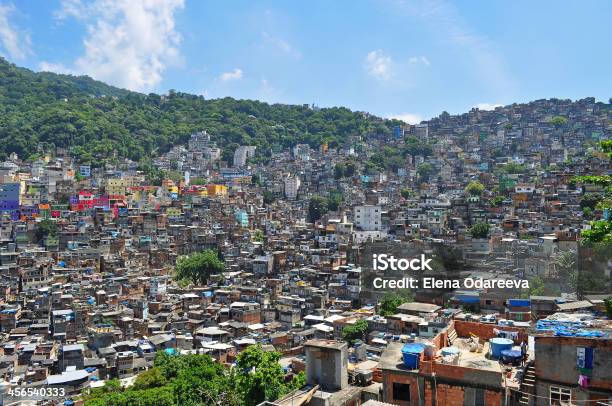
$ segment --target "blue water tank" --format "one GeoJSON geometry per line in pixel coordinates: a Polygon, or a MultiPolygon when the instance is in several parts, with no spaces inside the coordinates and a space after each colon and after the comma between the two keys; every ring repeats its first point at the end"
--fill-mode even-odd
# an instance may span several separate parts
{"type": "Polygon", "coordinates": [[[513,341],[509,339],[503,338],[494,338],[490,340],[490,352],[493,359],[499,359],[503,350],[507,350],[512,349],[513,341]]]}
{"type": "Polygon", "coordinates": [[[520,351],[516,350],[510,350],[505,350],[501,351],[501,353],[500,357],[503,362],[507,364],[517,365],[521,363],[522,357],[522,355],[520,351]]]}
{"type": "Polygon", "coordinates": [[[424,351],[425,346],[420,343],[408,343],[403,346],[402,351],[404,366],[409,369],[418,369],[420,356],[424,351]]]}
{"type": "Polygon", "coordinates": [[[460,350],[456,347],[452,346],[450,347],[446,347],[441,350],[442,356],[445,356],[456,355],[460,353],[460,350]]]}

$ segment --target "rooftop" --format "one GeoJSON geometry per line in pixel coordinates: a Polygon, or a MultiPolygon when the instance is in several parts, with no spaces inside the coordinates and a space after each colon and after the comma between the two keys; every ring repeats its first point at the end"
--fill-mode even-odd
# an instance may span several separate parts
{"type": "Polygon", "coordinates": [[[347,343],[342,341],[316,339],[307,341],[304,345],[306,347],[314,347],[332,349],[337,350],[341,350],[348,347],[347,343]]]}

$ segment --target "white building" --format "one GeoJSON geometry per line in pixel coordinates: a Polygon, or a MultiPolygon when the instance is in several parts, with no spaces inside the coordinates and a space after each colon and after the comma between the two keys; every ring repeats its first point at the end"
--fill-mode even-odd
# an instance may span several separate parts
{"type": "Polygon", "coordinates": [[[353,231],[352,235],[354,243],[361,244],[370,241],[374,241],[385,240],[387,237],[387,233],[384,231],[353,231]]]}
{"type": "Polygon", "coordinates": [[[357,227],[364,231],[379,231],[382,229],[381,218],[381,207],[372,205],[354,206],[354,222],[357,227]]]}
{"type": "Polygon", "coordinates": [[[297,159],[304,161],[308,161],[310,159],[310,155],[311,151],[309,145],[307,144],[297,144],[293,149],[293,156],[297,159]]]}
{"type": "Polygon", "coordinates": [[[221,158],[221,154],[222,152],[220,148],[214,147],[207,147],[204,151],[204,157],[210,161],[213,162],[218,160],[221,158]]]}
{"type": "Polygon", "coordinates": [[[284,193],[286,198],[290,200],[296,200],[298,192],[301,182],[298,177],[289,177],[284,179],[284,193]]]}
{"type": "Polygon", "coordinates": [[[239,146],[234,153],[233,163],[235,167],[241,167],[246,165],[247,159],[254,156],[256,148],[255,146],[239,146]]]}
{"type": "Polygon", "coordinates": [[[196,133],[192,134],[188,144],[190,151],[203,151],[209,145],[210,141],[210,135],[206,131],[196,132],[196,133]]]}
{"type": "Polygon", "coordinates": [[[159,295],[165,295],[166,293],[166,284],[165,280],[161,280],[155,277],[151,279],[149,293],[150,297],[154,298],[158,296],[159,295]]]}

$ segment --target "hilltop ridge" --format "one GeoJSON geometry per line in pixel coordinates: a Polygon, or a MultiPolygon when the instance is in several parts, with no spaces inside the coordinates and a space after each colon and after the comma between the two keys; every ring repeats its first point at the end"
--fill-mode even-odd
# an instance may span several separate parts
{"type": "MultiPolygon", "coordinates": [[[[14,151],[24,158],[59,147],[68,149],[83,162],[100,163],[107,159],[126,158],[138,161],[162,154],[174,145],[185,143],[193,132],[206,129],[223,149],[224,159],[229,159],[238,145],[254,145],[258,147],[258,153],[269,156],[275,151],[300,143],[318,147],[325,142],[333,148],[347,142],[353,136],[391,136],[395,127],[406,124],[398,120],[390,120],[342,107],[318,108],[307,105],[270,104],[258,101],[227,98],[208,100],[201,96],[172,91],[167,95],[143,94],[121,89],[87,77],[33,71],[19,67],[0,58],[0,160],[14,151]]],[[[428,122],[433,128],[448,123],[469,122],[468,113],[453,116],[444,113],[428,122]]],[[[482,111],[479,120],[494,117],[495,112],[482,111]]],[[[609,104],[595,103],[602,108],[609,108],[609,104]]],[[[560,103],[578,103],[559,100],[560,103]]]]}

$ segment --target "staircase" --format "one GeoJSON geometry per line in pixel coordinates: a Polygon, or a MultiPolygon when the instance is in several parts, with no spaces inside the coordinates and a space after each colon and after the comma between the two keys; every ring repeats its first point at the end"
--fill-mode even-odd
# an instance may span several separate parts
{"type": "Polygon", "coordinates": [[[452,345],[457,337],[457,334],[454,328],[448,332],[448,338],[451,344],[452,345]]]}
{"type": "Polygon", "coordinates": [[[528,394],[535,395],[535,369],[533,365],[533,360],[526,366],[525,374],[521,383],[520,387],[520,391],[523,392],[519,400],[519,405],[530,406],[534,404],[535,397],[528,396],[528,394]]]}

